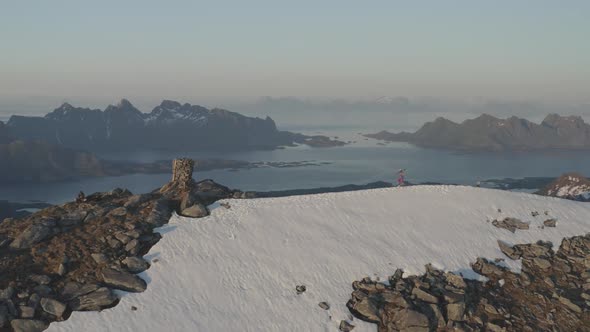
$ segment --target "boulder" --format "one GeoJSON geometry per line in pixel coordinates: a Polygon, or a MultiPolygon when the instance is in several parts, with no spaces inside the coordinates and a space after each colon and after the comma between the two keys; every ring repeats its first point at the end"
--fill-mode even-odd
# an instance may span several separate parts
{"type": "Polygon", "coordinates": [[[91,256],[96,263],[99,264],[107,264],[109,261],[108,257],[105,254],[101,253],[95,253],[91,254],[91,256]]]}
{"type": "Polygon", "coordinates": [[[162,226],[168,222],[172,215],[173,211],[172,207],[174,203],[168,199],[163,198],[157,200],[154,205],[151,211],[146,220],[150,224],[154,225],[156,227],[162,226]]]}
{"type": "Polygon", "coordinates": [[[52,278],[46,275],[32,275],[28,278],[32,281],[40,285],[46,285],[50,283],[52,278]]]}
{"type": "Polygon", "coordinates": [[[107,287],[103,287],[96,290],[86,294],[78,296],[71,301],[70,304],[71,309],[75,311],[96,311],[113,306],[118,300],[117,296],[107,287]]]}
{"type": "Polygon", "coordinates": [[[46,298],[42,298],[40,302],[41,307],[45,312],[50,314],[60,319],[63,315],[66,309],[66,305],[54,299],[46,298]]]}
{"type": "Polygon", "coordinates": [[[125,272],[119,271],[112,269],[106,269],[102,271],[103,282],[108,285],[114,288],[123,290],[131,292],[143,292],[147,287],[146,282],[142,279],[132,274],[125,272]]]}
{"type": "Polygon", "coordinates": [[[543,225],[546,227],[556,227],[557,220],[552,218],[553,219],[548,219],[543,222],[543,225]]]}
{"type": "Polygon", "coordinates": [[[40,332],[48,328],[48,324],[43,321],[38,320],[20,319],[16,319],[11,321],[11,326],[14,332],[40,332]]]}
{"type": "Polygon", "coordinates": [[[61,296],[64,300],[68,301],[86,294],[96,291],[99,287],[99,286],[95,284],[84,284],[84,285],[74,282],[68,282],[64,287],[62,291],[61,296]]]}
{"type": "Polygon", "coordinates": [[[463,321],[464,319],[465,308],[465,303],[463,302],[458,302],[456,303],[449,303],[447,306],[447,316],[449,320],[456,321],[463,321]]]}
{"type": "Polygon", "coordinates": [[[198,203],[185,209],[181,210],[181,215],[186,217],[197,218],[201,218],[209,215],[209,211],[207,207],[200,203],[198,203]]]}
{"type": "Polygon", "coordinates": [[[126,257],[122,262],[126,267],[129,272],[134,273],[139,273],[144,271],[148,269],[150,265],[143,258],[137,257],[126,257]]]}
{"type": "Polygon", "coordinates": [[[131,196],[124,205],[125,208],[129,209],[133,209],[138,207],[144,203],[152,199],[153,198],[153,194],[149,193],[148,194],[144,194],[136,195],[131,196]]]}

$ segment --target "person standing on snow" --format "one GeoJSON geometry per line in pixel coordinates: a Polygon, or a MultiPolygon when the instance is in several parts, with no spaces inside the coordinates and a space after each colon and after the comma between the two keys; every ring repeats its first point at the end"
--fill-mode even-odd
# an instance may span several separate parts
{"type": "Polygon", "coordinates": [[[397,182],[398,180],[398,186],[400,186],[400,187],[405,185],[405,169],[400,169],[398,172],[398,177],[397,182]]]}

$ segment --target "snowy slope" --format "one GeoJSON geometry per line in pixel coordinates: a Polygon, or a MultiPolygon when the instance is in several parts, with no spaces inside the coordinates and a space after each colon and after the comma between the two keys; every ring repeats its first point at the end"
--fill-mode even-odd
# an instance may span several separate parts
{"type": "MultiPolygon", "coordinates": [[[[351,282],[367,276],[384,278],[400,267],[411,273],[423,273],[426,262],[451,271],[470,273],[469,264],[478,256],[493,258],[503,256],[497,246],[497,238],[512,243],[524,243],[544,239],[559,244],[562,237],[590,232],[590,204],[534,195],[479,188],[443,186],[417,186],[363,191],[253,200],[228,200],[232,208],[216,207],[209,218],[199,219],[175,217],[160,230],[165,235],[145,258],[159,260],[141,275],[149,281],[148,289],[142,294],[125,294],[117,307],[101,312],[75,312],[68,321],[51,324],[50,331],[337,331],[339,322],[350,315],[345,305],[352,291],[351,282]],[[493,227],[486,219],[508,216],[532,222],[531,229],[514,233],[493,227]],[[558,220],[557,228],[540,229],[546,210],[558,220]],[[296,295],[295,287],[300,284],[308,286],[303,295],[296,295]],[[333,307],[328,311],[321,309],[317,304],[325,300],[333,307]],[[532,210],[542,214],[535,218],[531,217],[532,210]],[[139,309],[131,312],[131,306],[139,309]]],[[[375,326],[354,319],[355,331],[376,331],[375,326]]],[[[511,263],[511,267],[518,269],[518,263],[511,263]]]]}

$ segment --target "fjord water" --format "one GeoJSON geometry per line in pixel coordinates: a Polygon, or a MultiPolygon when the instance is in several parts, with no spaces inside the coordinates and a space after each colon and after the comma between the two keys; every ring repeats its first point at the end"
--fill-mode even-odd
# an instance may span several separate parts
{"type": "MultiPolygon", "coordinates": [[[[510,153],[459,153],[451,151],[424,149],[403,143],[392,143],[378,146],[378,141],[368,140],[356,133],[347,135],[330,132],[331,137],[337,136],[346,141],[350,140],[356,142],[347,146],[331,148],[314,148],[300,147],[266,151],[221,153],[140,152],[102,155],[103,158],[133,160],[146,162],[180,157],[228,159],[250,161],[290,162],[313,161],[319,165],[312,166],[275,168],[267,167],[245,170],[215,170],[195,173],[195,179],[212,179],[230,187],[243,190],[262,191],[338,186],[348,184],[364,184],[376,181],[395,182],[396,171],[403,168],[407,169],[407,179],[411,182],[432,182],[474,185],[478,181],[487,179],[532,177],[541,176],[548,177],[557,176],[565,172],[576,171],[586,175],[590,174],[590,154],[577,151],[510,153]]],[[[0,199],[15,201],[36,200],[58,203],[72,200],[80,189],[86,193],[111,190],[116,187],[127,188],[136,193],[148,192],[170,180],[170,174],[138,174],[117,177],[93,178],[72,182],[0,186],[0,199]]]]}

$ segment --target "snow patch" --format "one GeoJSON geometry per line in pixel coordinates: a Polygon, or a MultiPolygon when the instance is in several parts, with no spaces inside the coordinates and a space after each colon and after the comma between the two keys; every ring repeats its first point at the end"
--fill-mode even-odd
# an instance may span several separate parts
{"type": "MultiPolygon", "coordinates": [[[[191,219],[175,216],[160,231],[164,237],[145,258],[153,262],[150,269],[140,275],[149,282],[147,290],[139,294],[125,294],[117,307],[99,312],[74,312],[69,320],[50,324],[49,331],[338,331],[339,321],[348,319],[349,312],[345,305],[352,291],[351,283],[367,276],[384,280],[398,268],[403,268],[407,274],[423,273],[425,263],[432,263],[439,268],[476,277],[469,265],[479,256],[491,259],[504,257],[497,244],[497,239],[512,244],[548,240],[558,246],[563,237],[584,234],[590,229],[590,204],[534,195],[481,188],[450,186],[417,186],[290,197],[243,200],[229,200],[231,208],[213,208],[211,216],[201,219],[191,219]],[[531,229],[514,233],[494,227],[486,221],[504,216],[515,217],[531,223],[531,229]],[[540,229],[542,221],[531,217],[531,211],[546,211],[560,220],[559,227],[540,229]],[[296,285],[306,285],[306,293],[297,296],[296,285]],[[324,311],[317,303],[327,301],[331,308],[324,311]]],[[[355,331],[376,331],[376,326],[354,319],[355,331]]],[[[509,267],[518,270],[518,262],[505,259],[509,267]]]]}

